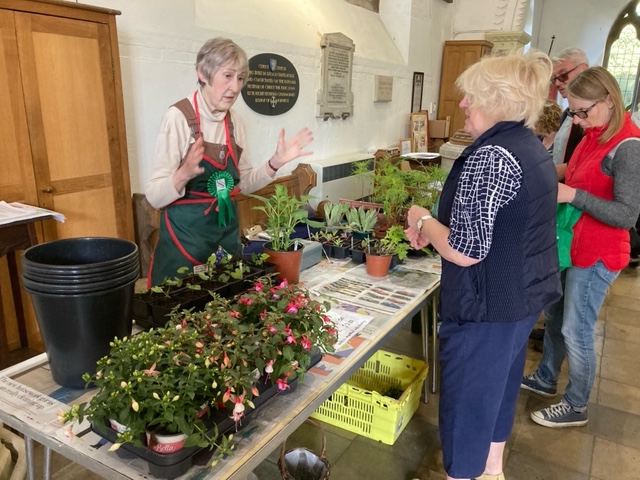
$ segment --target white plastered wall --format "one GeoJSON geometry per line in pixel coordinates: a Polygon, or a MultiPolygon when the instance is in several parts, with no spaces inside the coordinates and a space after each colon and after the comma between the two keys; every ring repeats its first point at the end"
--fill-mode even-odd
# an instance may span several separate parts
{"type": "Polygon", "coordinates": [[[268,118],[249,109],[240,96],[234,107],[242,116],[249,132],[247,153],[254,163],[260,163],[272,155],[280,127],[291,133],[306,125],[314,131],[313,156],[303,158],[312,161],[355,152],[375,151],[408,136],[408,115],[410,111],[413,71],[425,72],[423,109],[437,100],[443,40],[450,37],[453,6],[441,0],[380,0],[380,15],[339,0],[97,0],[92,4],[119,10],[122,14],[117,17],[132,192],[141,192],[151,172],[155,138],[161,117],[166,108],[195,89],[196,81],[194,70],[195,55],[204,41],[215,36],[228,36],[245,49],[249,57],[261,53],[273,52],[288,58],[297,69],[300,79],[300,91],[297,103],[288,113],[268,118]],[[353,74],[354,116],[345,120],[323,120],[316,117],[316,93],[320,85],[320,35],[339,31],[355,42],[353,74]],[[393,75],[393,100],[389,102],[373,102],[374,75],[393,75]]]}

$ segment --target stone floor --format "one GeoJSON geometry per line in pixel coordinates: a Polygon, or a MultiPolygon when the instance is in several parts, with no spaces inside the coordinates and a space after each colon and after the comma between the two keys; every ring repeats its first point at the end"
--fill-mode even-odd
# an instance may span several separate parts
{"type": "MultiPolygon", "coordinates": [[[[596,344],[599,366],[589,408],[589,422],[586,427],[555,430],[536,425],[528,418],[529,411],[548,405],[549,401],[530,392],[521,391],[513,432],[507,445],[505,475],[510,480],[640,480],[640,338],[640,272],[626,268],[615,282],[600,313],[596,331],[596,344]]],[[[441,480],[444,476],[442,468],[437,427],[438,394],[430,394],[428,403],[422,403],[405,430],[392,447],[326,424],[327,458],[331,463],[331,480],[409,480],[415,478],[423,480],[441,480]]],[[[420,335],[412,333],[408,326],[386,345],[386,349],[418,358],[421,354],[420,335]]],[[[54,455],[54,480],[75,479],[91,480],[100,478],[54,455]]],[[[304,446],[318,453],[320,433],[314,426],[304,424],[289,439],[288,445],[304,446]]],[[[281,480],[277,463],[279,451],[275,451],[253,472],[259,480],[281,480]]],[[[533,371],[541,354],[530,348],[528,352],[526,371],[533,371]]],[[[561,389],[566,381],[566,374],[561,380],[561,389]]]]}

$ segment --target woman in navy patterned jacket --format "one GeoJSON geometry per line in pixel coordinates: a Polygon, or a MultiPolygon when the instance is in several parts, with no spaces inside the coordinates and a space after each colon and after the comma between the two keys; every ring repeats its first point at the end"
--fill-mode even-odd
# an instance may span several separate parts
{"type": "Polygon", "coordinates": [[[555,225],[557,178],[551,157],[532,131],[545,102],[552,69],[550,59],[542,52],[531,50],[526,53],[484,58],[467,69],[456,82],[465,95],[460,104],[466,115],[464,129],[475,140],[454,163],[443,188],[436,220],[425,208],[414,206],[409,210],[407,236],[415,249],[430,243],[442,257],[440,305],[441,326],[440,331],[441,393],[439,405],[439,425],[446,479],[504,479],[502,462],[505,443],[510,435],[525,357],[528,336],[542,309],[557,300],[560,294],[555,225]]]}

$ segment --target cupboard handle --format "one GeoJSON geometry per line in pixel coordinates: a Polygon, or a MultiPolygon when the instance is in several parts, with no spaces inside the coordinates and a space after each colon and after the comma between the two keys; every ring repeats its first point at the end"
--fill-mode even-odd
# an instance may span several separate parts
{"type": "Polygon", "coordinates": [[[41,192],[46,193],[51,193],[53,192],[53,188],[51,187],[42,187],[41,190],[41,192]]]}

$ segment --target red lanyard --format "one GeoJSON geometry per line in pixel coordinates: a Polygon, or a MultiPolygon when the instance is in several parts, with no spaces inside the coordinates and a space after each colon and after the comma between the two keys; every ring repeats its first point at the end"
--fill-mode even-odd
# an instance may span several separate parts
{"type": "MultiPolygon", "coordinates": [[[[224,120],[226,149],[230,154],[232,158],[233,162],[238,170],[238,163],[235,154],[234,150],[231,145],[228,122],[229,113],[227,112],[225,115],[224,120]]],[[[196,133],[202,134],[200,126],[200,118],[198,105],[197,98],[197,91],[195,91],[193,95],[193,99],[195,114],[197,125],[198,130],[196,133]]],[[[212,164],[217,168],[224,170],[226,167],[226,154],[225,156],[224,163],[219,162],[210,157],[206,153],[203,154],[203,158],[212,164]]]]}

